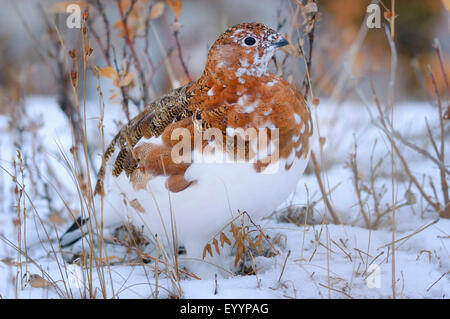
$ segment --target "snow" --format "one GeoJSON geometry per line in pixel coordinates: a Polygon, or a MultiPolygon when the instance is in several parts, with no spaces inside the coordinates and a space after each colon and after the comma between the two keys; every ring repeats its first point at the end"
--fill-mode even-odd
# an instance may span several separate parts
{"type": "MultiPolygon", "coordinates": [[[[386,193],[381,200],[381,208],[391,202],[391,166],[388,142],[381,132],[370,123],[366,109],[358,102],[349,102],[339,105],[324,100],[313,111],[319,120],[320,135],[325,137],[323,164],[328,168],[323,182],[331,190],[331,201],[343,224],[338,225],[322,223],[326,210],[313,172],[310,168],[299,181],[295,190],[276,212],[259,224],[280,254],[269,257],[260,256],[255,258],[257,275],[218,276],[216,285],[215,279],[197,280],[183,276],[178,286],[173,284],[166,271],[160,271],[156,277],[152,269],[156,264],[134,265],[126,261],[131,254],[119,245],[107,245],[108,255],[125,260],[94,270],[92,282],[98,288],[96,297],[102,298],[100,277],[105,279],[105,293],[107,298],[166,298],[173,294],[188,298],[392,298],[392,258],[391,254],[392,226],[389,214],[382,219],[378,229],[370,230],[365,227],[353,186],[352,172],[345,165],[357,142],[357,159],[361,178],[366,184],[369,177],[371,157],[376,161],[380,158],[388,156],[380,167],[380,174],[375,183],[377,189],[385,188],[386,193]],[[286,206],[301,212],[306,203],[315,203],[305,225],[305,216],[297,219],[297,224],[285,221],[286,206]],[[364,273],[369,264],[379,267],[367,281],[368,273],[364,273]],[[99,270],[105,271],[105,276],[99,275],[99,270]]],[[[44,97],[30,97],[26,102],[26,112],[17,124],[5,115],[0,115],[0,254],[0,297],[5,298],[40,298],[83,297],[86,289],[66,288],[62,280],[68,280],[55,238],[71,224],[64,202],[74,211],[80,210],[79,197],[70,172],[61,151],[71,160],[72,139],[67,119],[57,106],[55,99],[44,97]],[[19,144],[25,163],[25,189],[33,204],[26,200],[26,222],[21,225],[22,238],[26,235],[26,249],[32,261],[22,264],[22,270],[12,263],[19,262],[18,252],[6,242],[18,245],[16,201],[12,179],[5,171],[13,172],[11,161],[19,144]],[[30,283],[21,289],[21,275],[26,272],[56,281],[56,287],[34,288],[30,283]],[[64,219],[63,223],[50,224],[48,215],[58,211],[64,219]],[[51,198],[50,205],[45,197],[45,182],[51,198]],[[47,240],[47,234],[53,241],[47,240]]],[[[396,212],[396,231],[395,274],[397,298],[450,298],[450,220],[441,219],[429,208],[413,186],[417,203],[400,207],[396,212]]],[[[436,107],[423,102],[397,103],[394,117],[396,129],[419,145],[428,148],[424,118],[428,120],[433,131],[436,127],[436,107]]],[[[90,147],[96,149],[93,160],[98,167],[100,162],[101,142],[98,132],[98,108],[96,100],[88,103],[87,128],[90,147]]],[[[415,175],[431,175],[439,191],[439,170],[423,157],[406,148],[401,147],[415,175]]],[[[105,120],[105,141],[109,142],[117,128],[116,119],[124,118],[119,105],[106,105],[105,120]]],[[[398,166],[399,181],[395,187],[396,197],[401,202],[409,185],[398,166]]],[[[69,252],[77,252],[82,248],[79,242],[69,252]]],[[[425,182],[425,190],[431,194],[432,188],[425,182]]],[[[184,263],[184,255],[179,255],[180,263],[184,263]]],[[[23,182],[19,171],[18,181],[23,182]]],[[[108,237],[113,230],[106,230],[108,237]]]]}

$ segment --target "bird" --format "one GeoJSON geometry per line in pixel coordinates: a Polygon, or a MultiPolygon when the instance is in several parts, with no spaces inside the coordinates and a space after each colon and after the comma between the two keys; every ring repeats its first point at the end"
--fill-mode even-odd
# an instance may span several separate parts
{"type": "MultiPolygon", "coordinates": [[[[204,70],[198,79],[174,90],[156,100],[120,129],[104,152],[95,189],[96,201],[102,200],[104,226],[128,222],[148,233],[168,241],[175,235],[179,243],[185,248],[187,259],[202,260],[205,244],[238,214],[245,211],[255,222],[269,215],[283,203],[293,191],[303,174],[309,159],[313,133],[313,123],[309,105],[301,93],[292,85],[269,70],[269,65],[277,49],[290,44],[280,33],[261,23],[242,23],[229,28],[220,35],[209,50],[204,70]]],[[[60,238],[61,247],[68,247],[81,238],[87,220],[80,217],[60,238]]]]}

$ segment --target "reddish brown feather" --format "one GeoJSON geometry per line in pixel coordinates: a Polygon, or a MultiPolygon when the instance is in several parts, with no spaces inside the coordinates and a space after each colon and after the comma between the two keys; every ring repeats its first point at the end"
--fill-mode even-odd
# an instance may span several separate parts
{"type": "MultiPolygon", "coordinates": [[[[143,174],[152,175],[168,175],[166,186],[173,192],[181,191],[188,187],[192,184],[184,179],[184,173],[190,164],[177,164],[172,161],[171,156],[172,147],[180,140],[172,140],[172,134],[175,128],[187,128],[191,134],[191,147],[193,147],[195,117],[200,117],[204,128],[212,127],[220,129],[224,134],[227,127],[236,128],[263,128],[270,125],[279,129],[279,150],[280,158],[288,158],[293,151],[297,158],[306,158],[310,148],[309,141],[312,134],[312,122],[310,112],[304,99],[294,87],[287,82],[271,73],[267,72],[258,77],[246,74],[240,76],[241,82],[239,82],[236,73],[242,65],[241,61],[245,58],[250,65],[254,59],[254,53],[237,43],[233,42],[232,35],[243,30],[263,31],[268,28],[259,24],[242,24],[228,30],[220,36],[211,49],[209,53],[206,66],[202,76],[187,89],[187,93],[190,97],[187,108],[195,115],[168,125],[162,133],[162,145],[156,145],[149,143],[143,143],[135,148],[134,154],[138,161],[138,167],[143,174]],[[245,112],[245,106],[238,104],[240,97],[245,98],[245,105],[258,104],[249,112],[245,112]]],[[[265,165],[258,161],[254,166],[258,172],[262,171],[265,165]]],[[[285,169],[290,169],[290,163],[285,165],[285,169]]],[[[262,54],[261,47],[257,51],[262,54]]]]}

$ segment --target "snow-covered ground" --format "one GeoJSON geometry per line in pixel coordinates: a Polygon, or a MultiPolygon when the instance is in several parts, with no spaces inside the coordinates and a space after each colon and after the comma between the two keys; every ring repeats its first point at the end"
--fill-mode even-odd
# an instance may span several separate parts
{"type": "MultiPolygon", "coordinates": [[[[381,219],[378,229],[370,230],[365,227],[354,188],[352,171],[346,164],[357,146],[358,175],[365,184],[369,185],[371,163],[385,157],[374,183],[376,190],[385,195],[379,197],[381,210],[391,203],[391,165],[388,142],[381,132],[370,123],[366,109],[358,102],[347,103],[337,106],[323,100],[317,109],[320,133],[325,139],[322,162],[326,167],[323,178],[326,187],[331,191],[331,202],[342,223],[338,225],[324,223],[323,218],[326,211],[314,173],[309,169],[292,194],[276,213],[261,222],[262,229],[279,251],[280,255],[269,257],[255,257],[257,275],[220,277],[214,280],[181,279],[179,288],[162,272],[156,277],[152,271],[153,263],[144,266],[118,261],[126,258],[127,252],[122,247],[108,246],[111,264],[102,268],[106,298],[167,298],[171,294],[191,298],[392,298],[392,256],[391,252],[392,224],[390,212],[381,219]],[[313,203],[305,225],[304,208],[309,203],[313,203]]],[[[65,287],[68,280],[66,269],[77,271],[74,267],[65,265],[59,253],[54,253],[47,238],[55,239],[71,223],[64,202],[74,211],[79,210],[79,199],[72,176],[61,155],[62,151],[70,158],[71,136],[69,123],[52,98],[33,97],[26,100],[26,114],[22,114],[19,122],[11,123],[9,117],[0,114],[0,296],[4,298],[57,298],[69,296],[78,297],[83,296],[83,289],[65,287]],[[13,173],[12,159],[16,157],[18,182],[23,183],[15,150],[20,146],[25,168],[25,191],[21,203],[25,203],[27,218],[18,223],[16,198],[20,193],[15,193],[12,178],[7,172],[13,173]],[[30,275],[38,275],[56,284],[45,287],[47,282],[33,279],[22,289],[20,277],[26,272],[30,275]],[[18,246],[18,237],[22,238],[20,247],[31,258],[26,262],[11,245],[18,246]]],[[[414,187],[409,190],[409,182],[398,163],[395,184],[396,199],[403,205],[396,210],[396,225],[395,277],[397,298],[450,298],[450,220],[440,219],[419,195],[414,187]]],[[[426,137],[425,116],[433,129],[436,128],[436,107],[425,103],[411,102],[396,105],[395,126],[404,136],[421,146],[430,147],[426,137]]],[[[439,171],[432,163],[413,151],[403,148],[404,153],[415,176],[424,181],[426,192],[433,193],[428,181],[432,178],[440,194],[439,171]]],[[[99,150],[101,145],[97,127],[99,115],[96,102],[88,103],[88,135],[92,148],[99,150]]],[[[119,105],[107,105],[105,113],[105,140],[109,142],[118,125],[113,120],[123,118],[119,105]]],[[[102,297],[98,270],[94,268],[92,281],[97,290],[96,297],[102,297]]],[[[374,219],[373,202],[370,198],[365,205],[370,217],[374,219]]],[[[99,163],[99,151],[93,155],[94,162],[99,163]]],[[[71,251],[81,250],[77,244],[71,251]]]]}

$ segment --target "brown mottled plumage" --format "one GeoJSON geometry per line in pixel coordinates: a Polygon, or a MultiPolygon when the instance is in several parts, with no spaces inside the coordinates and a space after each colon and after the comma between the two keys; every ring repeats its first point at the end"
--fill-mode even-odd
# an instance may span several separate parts
{"type": "Polygon", "coordinates": [[[112,174],[117,177],[124,170],[129,177],[137,167],[137,162],[133,154],[132,149],[143,136],[147,139],[160,136],[164,130],[170,123],[186,118],[192,114],[188,107],[190,96],[187,91],[193,83],[191,83],[174,90],[163,97],[155,101],[133,119],[117,133],[107,148],[102,158],[102,165],[98,173],[98,178],[95,189],[96,194],[103,194],[103,182],[105,175],[105,164],[114,153],[116,147],[120,147],[120,151],[114,162],[112,174]]]}
{"type": "MultiPolygon", "coordinates": [[[[226,227],[238,212],[246,211],[255,222],[273,212],[289,195],[295,188],[308,162],[310,151],[310,143],[313,131],[310,111],[303,97],[291,84],[266,70],[277,48],[287,44],[286,40],[277,32],[262,24],[252,23],[242,23],[229,29],[220,36],[209,51],[204,72],[199,79],[173,91],[148,106],[119,131],[105,151],[96,187],[96,193],[106,195],[99,198],[103,203],[104,218],[96,218],[110,226],[123,222],[129,222],[163,240],[176,237],[186,249],[186,260],[201,260],[205,244],[226,227]],[[207,162],[218,154],[219,161],[207,162]],[[178,129],[184,129],[179,139],[178,129]],[[191,147],[179,148],[180,143],[191,147]],[[213,153],[204,152],[208,147],[213,153]],[[176,233],[167,234],[169,229],[176,233]]],[[[64,234],[61,240],[62,245],[70,245],[78,239],[74,233],[75,225],[64,234]]],[[[226,268],[225,261],[219,264],[226,268]]],[[[221,253],[221,258],[228,254],[221,253]]]]}
{"type": "MultiPolygon", "coordinates": [[[[210,50],[204,72],[199,80],[192,82],[169,93],[151,104],[119,131],[105,151],[95,190],[97,194],[102,193],[105,174],[105,165],[118,146],[120,150],[113,164],[112,175],[117,177],[124,171],[130,179],[140,181],[140,176],[144,174],[168,176],[167,187],[174,192],[184,189],[178,184],[190,185],[181,178],[188,165],[168,165],[166,157],[170,156],[170,149],[177,141],[170,141],[170,134],[174,128],[182,126],[193,131],[196,124],[201,123],[201,130],[213,127],[221,130],[226,136],[226,128],[261,128],[269,125],[280,129],[280,158],[287,158],[293,149],[297,157],[306,157],[309,151],[309,139],[312,134],[312,123],[309,111],[302,97],[293,86],[265,70],[265,53],[269,48],[263,44],[278,39],[279,35],[274,31],[261,24],[253,23],[244,23],[228,29],[219,37],[210,50]],[[241,42],[246,35],[254,35],[255,31],[260,37],[256,52],[243,46],[241,42]],[[162,135],[164,145],[145,144],[138,149],[132,150],[142,137],[148,139],[162,135]],[[255,105],[249,112],[245,105],[255,105]],[[162,161],[161,165],[153,164],[162,161]]],[[[255,169],[261,170],[261,164],[255,163],[255,169]]],[[[290,167],[288,162],[285,169],[290,167]]]]}

